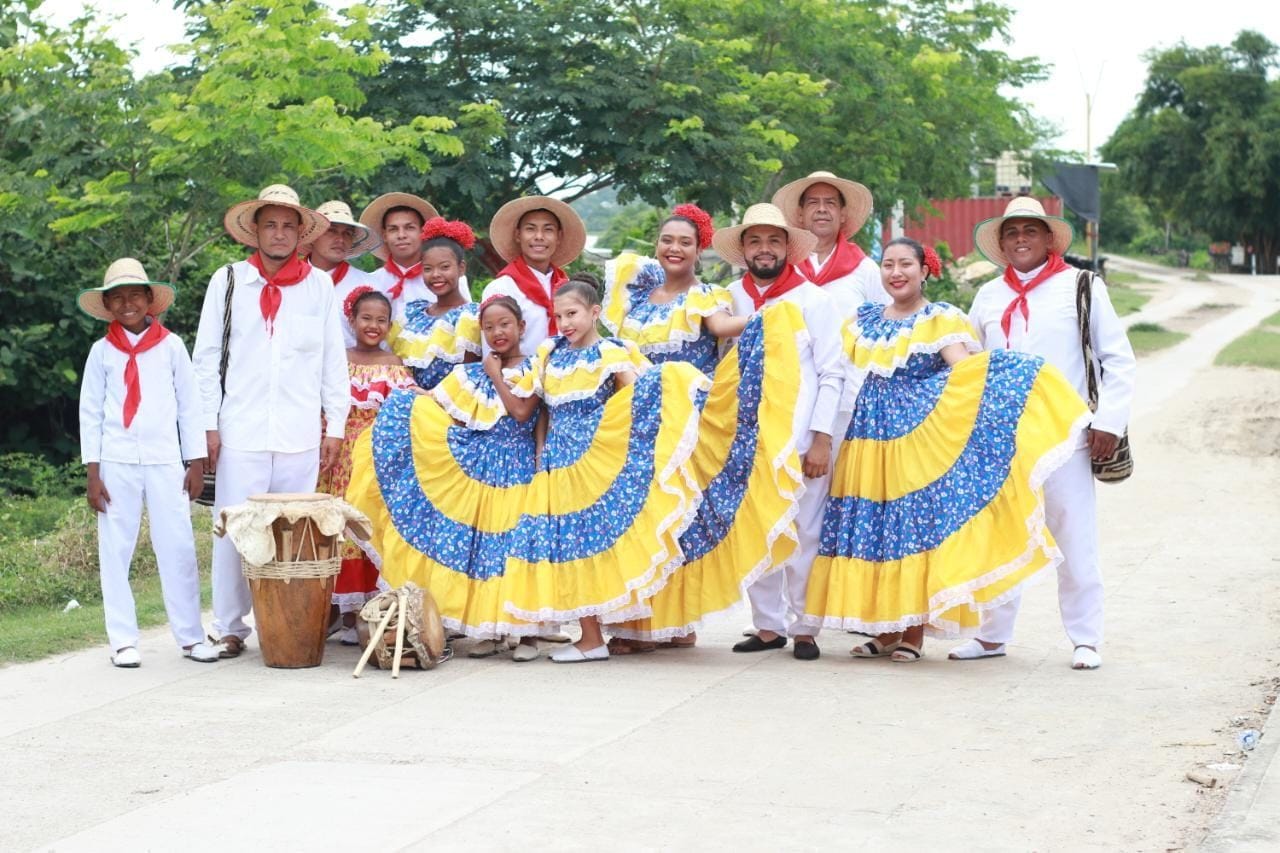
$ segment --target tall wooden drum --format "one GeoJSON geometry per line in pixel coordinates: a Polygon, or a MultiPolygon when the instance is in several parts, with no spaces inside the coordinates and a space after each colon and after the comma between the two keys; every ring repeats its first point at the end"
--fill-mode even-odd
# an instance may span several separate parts
{"type": "Polygon", "coordinates": [[[230,536],[241,554],[244,576],[249,584],[263,661],[269,668],[314,668],[322,663],[335,579],[341,568],[340,544],[344,528],[350,527],[367,538],[367,519],[338,498],[322,494],[285,493],[254,495],[245,504],[225,509],[217,531],[230,536]]]}

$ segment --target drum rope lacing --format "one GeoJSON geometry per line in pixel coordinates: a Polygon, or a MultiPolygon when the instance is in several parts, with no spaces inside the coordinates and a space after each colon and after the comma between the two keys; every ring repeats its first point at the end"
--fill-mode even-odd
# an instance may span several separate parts
{"type": "Polygon", "coordinates": [[[340,553],[327,559],[303,561],[299,559],[307,545],[311,545],[311,553],[316,554],[315,525],[307,522],[304,526],[304,534],[298,538],[293,561],[283,562],[272,560],[260,565],[250,563],[242,560],[243,574],[246,579],[276,579],[281,580],[326,578],[337,575],[340,571],[342,562],[340,553]]]}

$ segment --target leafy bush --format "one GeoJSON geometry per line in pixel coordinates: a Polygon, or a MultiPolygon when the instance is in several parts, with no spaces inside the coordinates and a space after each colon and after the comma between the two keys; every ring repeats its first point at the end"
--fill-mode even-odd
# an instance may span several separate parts
{"type": "Polygon", "coordinates": [[[78,462],[56,464],[39,455],[19,452],[0,455],[0,492],[13,496],[40,497],[69,497],[83,493],[83,473],[78,462]]]}
{"type": "Polygon", "coordinates": [[[1190,267],[1197,270],[1213,270],[1213,261],[1207,250],[1202,249],[1194,252],[1190,255],[1189,264],[1190,267]]]}

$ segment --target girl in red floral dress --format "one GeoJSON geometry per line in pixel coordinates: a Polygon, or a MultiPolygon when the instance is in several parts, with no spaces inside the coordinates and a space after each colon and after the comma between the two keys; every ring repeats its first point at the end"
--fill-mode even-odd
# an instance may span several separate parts
{"type": "MultiPolygon", "coordinates": [[[[320,477],[318,490],[340,497],[344,496],[351,477],[351,449],[359,435],[371,425],[381,405],[394,390],[414,388],[414,378],[396,355],[380,347],[391,327],[391,304],[383,294],[365,286],[353,290],[343,307],[355,334],[356,344],[347,350],[351,405],[346,424],[344,439],[338,463],[320,477]]],[[[357,611],[377,592],[378,568],[354,541],[345,541],[342,546],[342,566],[336,582],[333,600],[342,616],[341,642],[346,645],[358,645],[355,623],[357,611]]]]}

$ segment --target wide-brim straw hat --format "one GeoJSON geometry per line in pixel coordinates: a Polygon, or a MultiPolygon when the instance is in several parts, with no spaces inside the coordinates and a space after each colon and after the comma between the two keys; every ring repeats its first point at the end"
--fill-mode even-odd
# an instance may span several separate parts
{"type": "Polygon", "coordinates": [[[842,237],[847,239],[861,229],[871,214],[873,207],[873,197],[869,189],[860,183],[842,178],[825,171],[815,171],[804,178],[788,183],[778,190],[772,198],[772,204],[782,210],[789,223],[797,227],[803,227],[801,215],[801,203],[804,192],[813,185],[823,183],[833,186],[840,192],[845,204],[846,220],[840,231],[842,237]]]}
{"type": "Polygon", "coordinates": [[[520,248],[515,236],[520,220],[525,214],[537,210],[546,210],[557,218],[561,227],[560,241],[551,259],[551,265],[563,268],[579,257],[586,245],[586,227],[582,219],[569,204],[553,198],[542,196],[526,196],[506,203],[495,213],[489,225],[488,238],[494,249],[504,260],[511,261],[520,256],[520,248]]]}
{"type": "MultiPolygon", "coordinates": [[[[345,202],[335,200],[323,202],[315,211],[325,217],[331,225],[344,225],[352,227],[356,233],[353,238],[351,248],[346,257],[350,260],[374,250],[382,243],[381,238],[368,227],[355,219],[350,208],[345,202]]],[[[322,235],[317,234],[312,241],[322,235]]]]}
{"type": "Polygon", "coordinates": [[[83,290],[78,294],[77,301],[78,307],[86,314],[97,319],[111,321],[115,318],[106,308],[102,296],[109,290],[123,286],[148,286],[152,289],[153,300],[148,313],[156,317],[168,310],[173,304],[176,292],[171,283],[153,281],[148,277],[141,263],[133,258],[126,257],[114,261],[107,269],[101,286],[83,290]]]}
{"type": "Polygon", "coordinates": [[[757,203],[746,210],[741,224],[717,230],[712,239],[712,247],[724,260],[737,267],[746,267],[741,237],[749,228],[757,226],[772,226],[785,230],[788,235],[788,262],[798,264],[807,259],[817,245],[818,238],[811,232],[788,222],[787,218],[778,207],[770,203],[757,203]]]}
{"type": "Polygon", "coordinates": [[[1051,231],[1051,244],[1048,251],[1061,255],[1069,249],[1074,237],[1074,231],[1070,223],[1060,217],[1048,215],[1039,200],[1029,196],[1013,198],[1007,206],[1003,216],[990,218],[978,224],[974,230],[974,241],[976,246],[985,257],[1001,268],[1008,267],[1009,261],[1000,245],[1000,231],[1004,222],[1014,218],[1036,219],[1044,222],[1051,231]]]}
{"type": "Polygon", "coordinates": [[[409,193],[399,192],[390,192],[377,197],[364,208],[359,217],[359,224],[378,236],[379,244],[369,250],[377,257],[384,261],[388,258],[388,252],[381,238],[384,217],[391,208],[406,207],[417,211],[422,217],[424,223],[428,220],[439,215],[435,207],[425,199],[409,193]]]}
{"type": "Polygon", "coordinates": [[[224,226],[229,235],[238,242],[255,249],[259,248],[254,217],[258,210],[267,206],[279,206],[296,210],[300,214],[299,245],[308,244],[328,228],[329,221],[317,212],[301,205],[297,193],[287,185],[277,184],[264,188],[254,200],[239,203],[230,207],[224,217],[224,226]]]}

